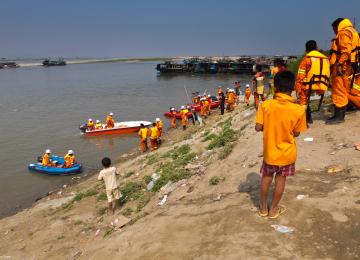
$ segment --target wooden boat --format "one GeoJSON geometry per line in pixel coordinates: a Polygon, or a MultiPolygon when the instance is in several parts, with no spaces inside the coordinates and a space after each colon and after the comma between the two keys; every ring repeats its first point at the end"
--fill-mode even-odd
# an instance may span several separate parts
{"type": "Polygon", "coordinates": [[[140,124],[144,124],[145,126],[149,126],[153,123],[146,121],[129,121],[125,122],[116,122],[114,127],[112,128],[106,128],[104,124],[102,129],[88,130],[86,126],[86,124],[82,124],[79,128],[85,135],[90,136],[108,135],[119,134],[127,134],[131,133],[138,132],[140,128],[140,124]]]}

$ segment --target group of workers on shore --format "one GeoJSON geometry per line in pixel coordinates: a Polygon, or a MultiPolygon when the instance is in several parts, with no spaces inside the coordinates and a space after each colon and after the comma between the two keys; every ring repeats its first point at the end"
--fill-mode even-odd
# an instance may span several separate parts
{"type": "Polygon", "coordinates": [[[259,215],[266,218],[275,219],[286,211],[286,207],[280,203],[285,188],[286,178],[295,175],[295,165],[297,157],[297,149],[295,139],[301,132],[305,131],[312,122],[310,103],[310,96],[316,92],[320,97],[319,110],[325,92],[331,87],[332,102],[334,106],[334,114],[326,120],[326,124],[331,125],[344,122],[346,112],[360,109],[360,72],[359,68],[360,40],[359,35],[349,19],[343,18],[338,18],[331,24],[336,37],[332,41],[330,54],[326,55],[318,49],[316,41],[312,40],[307,41],[305,45],[306,53],[299,65],[297,77],[289,70],[277,71],[274,76],[274,95],[273,99],[265,101],[258,107],[255,130],[263,133],[263,161],[260,171],[262,176],[261,185],[259,215]],[[267,204],[269,189],[274,178],[275,186],[270,206],[267,204]],[[294,89],[296,93],[296,99],[291,95],[294,89]]]}
{"type": "Polygon", "coordinates": [[[148,151],[149,148],[148,143],[148,139],[150,139],[150,147],[151,151],[157,150],[162,141],[161,138],[163,130],[163,123],[161,119],[160,118],[156,118],[155,122],[153,122],[151,127],[149,128],[143,124],[140,125],[140,129],[138,133],[140,140],[140,149],[143,153],[144,152],[148,151]]]}
{"type": "Polygon", "coordinates": [[[113,114],[111,111],[106,117],[105,124],[102,124],[100,120],[96,120],[95,124],[94,121],[90,118],[89,117],[86,127],[87,125],[87,130],[91,131],[96,130],[112,128],[114,128],[115,124],[114,117],[113,119],[113,114]]]}

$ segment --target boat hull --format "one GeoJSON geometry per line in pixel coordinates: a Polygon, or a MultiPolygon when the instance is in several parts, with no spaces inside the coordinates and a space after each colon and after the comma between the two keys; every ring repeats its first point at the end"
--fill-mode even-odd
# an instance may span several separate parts
{"type": "Polygon", "coordinates": [[[142,121],[133,121],[129,122],[123,122],[115,123],[115,127],[113,128],[107,128],[89,131],[90,130],[86,130],[85,133],[86,136],[91,136],[110,135],[130,134],[133,133],[138,132],[140,128],[140,124],[142,123],[146,126],[150,126],[152,122],[142,121]]]}

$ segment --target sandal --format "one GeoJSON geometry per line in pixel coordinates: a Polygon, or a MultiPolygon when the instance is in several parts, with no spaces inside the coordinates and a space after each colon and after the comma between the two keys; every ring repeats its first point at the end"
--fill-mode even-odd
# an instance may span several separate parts
{"type": "Polygon", "coordinates": [[[267,217],[269,213],[268,211],[265,213],[260,210],[262,209],[259,209],[258,214],[260,217],[267,217]]]}
{"type": "Polygon", "coordinates": [[[277,218],[282,214],[286,212],[286,207],[282,205],[281,204],[278,208],[277,212],[276,214],[272,216],[268,216],[269,219],[275,219],[277,218]]]}

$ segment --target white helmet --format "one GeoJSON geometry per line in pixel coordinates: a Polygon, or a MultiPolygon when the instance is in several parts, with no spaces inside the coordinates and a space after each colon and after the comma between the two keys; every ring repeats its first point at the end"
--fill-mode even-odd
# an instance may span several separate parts
{"type": "Polygon", "coordinates": [[[174,111],[175,111],[175,108],[173,107],[169,110],[174,111]]]}
{"type": "Polygon", "coordinates": [[[51,150],[50,149],[46,149],[45,153],[47,154],[51,154],[51,150]]]}
{"type": "Polygon", "coordinates": [[[92,122],[92,119],[90,118],[87,120],[90,122],[92,122]]]}
{"type": "Polygon", "coordinates": [[[185,106],[181,106],[181,109],[185,109],[185,106]]]}
{"type": "Polygon", "coordinates": [[[100,120],[96,120],[96,123],[100,123],[100,120]]]}
{"type": "Polygon", "coordinates": [[[211,96],[209,93],[208,97],[212,97],[211,96]]]}
{"type": "Polygon", "coordinates": [[[74,154],[73,150],[69,150],[68,153],[68,154],[73,155],[74,154]]]}
{"type": "Polygon", "coordinates": [[[113,116],[113,113],[111,112],[108,114],[111,116],[113,116]]]}
{"type": "Polygon", "coordinates": [[[246,84],[246,87],[250,87],[250,85],[248,84],[246,84]]]}
{"type": "Polygon", "coordinates": [[[156,118],[156,122],[160,122],[160,118],[156,118]]]}
{"type": "Polygon", "coordinates": [[[206,98],[203,97],[199,100],[203,101],[207,99],[206,98]]]}

